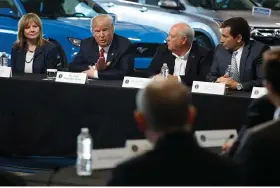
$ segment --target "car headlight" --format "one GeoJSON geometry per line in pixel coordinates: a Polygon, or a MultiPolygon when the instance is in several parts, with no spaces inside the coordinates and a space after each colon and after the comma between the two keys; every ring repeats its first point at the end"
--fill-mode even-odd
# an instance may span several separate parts
{"type": "Polygon", "coordinates": [[[69,37],[68,39],[71,43],[71,44],[75,46],[80,47],[81,41],[80,39],[72,38],[69,37]]]}

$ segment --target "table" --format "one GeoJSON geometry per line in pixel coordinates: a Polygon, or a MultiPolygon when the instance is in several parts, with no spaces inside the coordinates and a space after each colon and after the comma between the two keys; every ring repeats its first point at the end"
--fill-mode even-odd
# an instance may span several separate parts
{"type": "MultiPolygon", "coordinates": [[[[23,156],[56,156],[71,157],[75,156],[76,150],[76,139],[82,127],[88,127],[93,138],[94,149],[119,147],[123,147],[127,139],[139,139],[144,138],[143,134],[138,131],[136,123],[133,118],[133,112],[135,109],[135,97],[138,90],[133,88],[121,88],[122,81],[91,81],[87,85],[60,83],[52,81],[41,80],[44,77],[36,75],[24,76],[19,75],[9,79],[5,78],[0,78],[0,120],[1,124],[0,139],[0,154],[9,156],[12,154],[23,156]]],[[[228,129],[234,128],[239,129],[245,120],[248,106],[251,101],[249,97],[251,93],[231,92],[227,96],[223,96],[200,94],[192,94],[192,103],[196,106],[198,114],[193,126],[195,130],[228,129]]]]}
{"type": "Polygon", "coordinates": [[[91,176],[85,177],[76,175],[76,171],[75,167],[67,167],[69,168],[64,168],[57,171],[47,171],[39,173],[35,175],[23,176],[24,180],[25,180],[27,185],[30,186],[44,186],[46,185],[57,186],[105,186],[111,175],[111,170],[94,170],[91,176]]]}

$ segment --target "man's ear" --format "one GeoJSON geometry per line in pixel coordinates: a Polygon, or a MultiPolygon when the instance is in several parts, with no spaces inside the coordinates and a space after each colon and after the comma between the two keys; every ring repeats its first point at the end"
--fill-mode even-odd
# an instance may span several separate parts
{"type": "Polygon", "coordinates": [[[192,125],[195,119],[197,112],[196,108],[195,107],[191,105],[188,110],[187,114],[188,120],[187,118],[187,123],[190,125],[192,125]]]}
{"type": "Polygon", "coordinates": [[[138,127],[141,132],[145,132],[147,130],[147,126],[145,118],[142,112],[136,111],[134,113],[134,117],[137,123],[138,127]]]}

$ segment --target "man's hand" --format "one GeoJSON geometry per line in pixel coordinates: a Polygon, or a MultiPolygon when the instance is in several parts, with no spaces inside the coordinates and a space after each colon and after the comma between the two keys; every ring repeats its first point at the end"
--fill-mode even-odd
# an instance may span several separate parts
{"type": "Polygon", "coordinates": [[[110,62],[106,63],[105,60],[105,58],[101,57],[100,57],[95,65],[96,70],[98,71],[105,70],[110,64],[110,62]]]}
{"type": "Polygon", "coordinates": [[[222,153],[228,153],[232,146],[232,144],[226,143],[222,146],[222,153]]]}
{"type": "Polygon", "coordinates": [[[228,82],[230,78],[223,76],[219,78],[216,80],[216,83],[227,83],[228,82]]]}
{"type": "Polygon", "coordinates": [[[231,78],[228,78],[228,81],[226,82],[226,86],[231,89],[236,89],[238,84],[239,83],[235,81],[231,78]]]}
{"type": "Polygon", "coordinates": [[[89,69],[85,71],[82,72],[87,73],[87,76],[90,78],[94,78],[95,75],[94,74],[96,70],[93,66],[89,66],[89,69]]]}

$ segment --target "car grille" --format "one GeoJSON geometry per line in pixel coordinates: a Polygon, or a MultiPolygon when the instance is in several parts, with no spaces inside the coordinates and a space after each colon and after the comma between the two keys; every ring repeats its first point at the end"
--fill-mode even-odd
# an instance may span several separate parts
{"type": "Polygon", "coordinates": [[[135,46],[134,47],[136,52],[135,57],[136,57],[140,58],[138,57],[146,58],[153,57],[155,54],[159,45],[160,44],[148,43],[137,43],[133,45],[135,46]]]}
{"type": "Polygon", "coordinates": [[[251,32],[251,37],[256,40],[265,44],[272,46],[279,46],[280,44],[280,28],[253,28],[251,32]]]}

